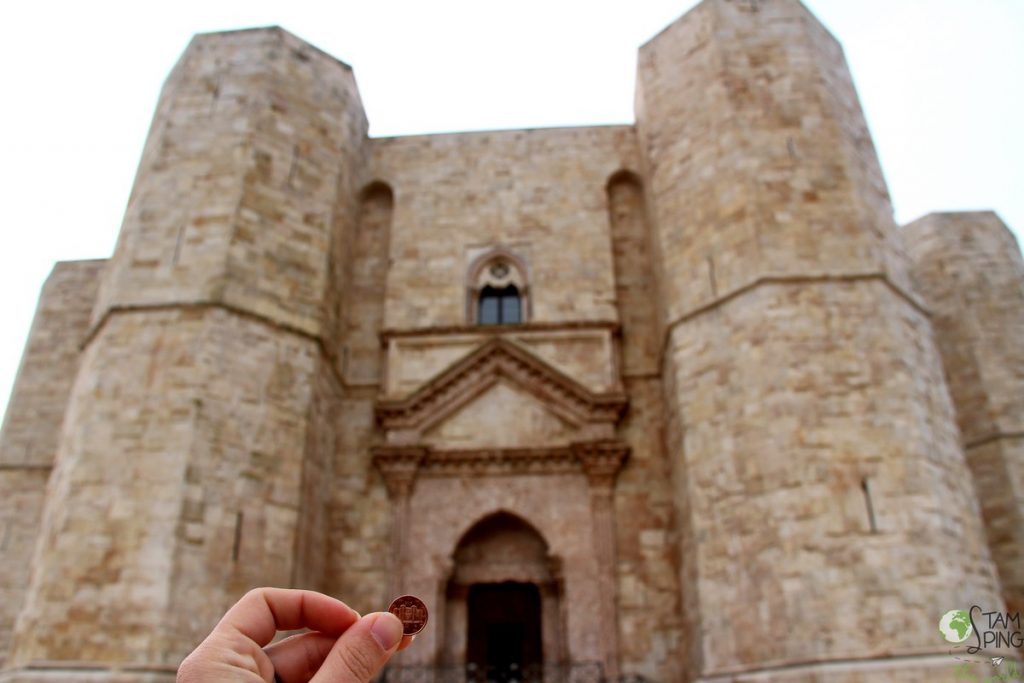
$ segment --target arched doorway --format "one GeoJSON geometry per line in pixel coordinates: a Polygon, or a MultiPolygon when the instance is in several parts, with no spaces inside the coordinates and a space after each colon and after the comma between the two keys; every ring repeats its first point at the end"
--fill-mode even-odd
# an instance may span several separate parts
{"type": "Polygon", "coordinates": [[[466,666],[469,672],[488,672],[488,680],[503,680],[504,674],[534,670],[566,660],[561,602],[562,584],[558,560],[550,555],[548,545],[538,531],[520,517],[506,512],[498,512],[485,517],[468,530],[459,541],[452,556],[452,571],[447,583],[445,633],[442,655],[445,665],[466,666]]]}
{"type": "Polygon", "coordinates": [[[541,635],[542,622],[540,593],[536,584],[515,582],[471,584],[467,598],[467,631],[466,660],[471,669],[482,671],[527,671],[537,668],[543,661],[541,635]]]}

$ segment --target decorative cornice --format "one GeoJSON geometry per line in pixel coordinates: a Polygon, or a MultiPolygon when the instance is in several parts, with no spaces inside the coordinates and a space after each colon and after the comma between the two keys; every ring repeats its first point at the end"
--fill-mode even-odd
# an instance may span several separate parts
{"type": "Polygon", "coordinates": [[[378,420],[385,430],[412,429],[422,433],[451,415],[492,386],[500,378],[505,378],[534,396],[560,417],[576,427],[597,423],[615,424],[624,412],[627,402],[625,395],[618,392],[596,394],[565,374],[509,340],[494,337],[437,375],[410,396],[397,400],[382,400],[377,403],[376,412],[378,420]]]}
{"type": "Polygon", "coordinates": [[[448,477],[541,474],[585,473],[592,485],[611,488],[615,477],[628,456],[629,447],[622,442],[610,440],[588,442],[579,442],[563,447],[453,449],[438,449],[426,446],[377,446],[372,449],[373,461],[382,474],[391,496],[408,494],[415,479],[422,477],[448,477]]]}
{"type": "Polygon", "coordinates": [[[324,356],[333,360],[334,355],[322,336],[316,332],[224,301],[212,300],[190,300],[167,302],[132,304],[112,304],[106,307],[97,321],[91,325],[80,344],[80,350],[84,350],[104,327],[109,319],[116,314],[172,311],[177,309],[195,311],[218,309],[258,322],[266,326],[315,342],[324,356]]]}
{"type": "Polygon", "coordinates": [[[320,356],[328,368],[332,377],[340,387],[347,391],[362,392],[376,389],[380,384],[354,384],[347,382],[338,367],[338,358],[332,345],[323,336],[235,305],[216,300],[195,300],[178,302],[145,304],[114,304],[109,306],[88,330],[79,345],[79,351],[84,351],[106,326],[110,319],[117,315],[155,313],[178,310],[201,312],[211,310],[219,310],[254,322],[272,330],[283,332],[313,342],[316,346],[320,356]]]}
{"type": "Polygon", "coordinates": [[[970,440],[965,440],[963,447],[967,450],[986,445],[994,441],[1005,439],[1020,439],[1024,438],[1024,432],[1018,431],[1009,431],[1005,432],[997,431],[997,432],[986,434],[980,437],[970,440]]]}
{"type": "Polygon", "coordinates": [[[569,447],[554,448],[469,449],[432,450],[423,464],[422,476],[475,476],[517,474],[556,474],[580,471],[580,464],[569,447]]]}
{"type": "Polygon", "coordinates": [[[574,331],[583,330],[604,330],[616,335],[621,334],[621,326],[617,321],[588,321],[538,322],[534,321],[516,324],[487,326],[473,325],[445,325],[398,329],[392,328],[382,330],[379,335],[383,347],[392,339],[426,337],[441,335],[463,334],[486,336],[494,336],[521,333],[574,331]]]}
{"type": "Polygon", "coordinates": [[[48,472],[54,468],[54,463],[15,463],[0,463],[0,471],[33,471],[48,472]]]}

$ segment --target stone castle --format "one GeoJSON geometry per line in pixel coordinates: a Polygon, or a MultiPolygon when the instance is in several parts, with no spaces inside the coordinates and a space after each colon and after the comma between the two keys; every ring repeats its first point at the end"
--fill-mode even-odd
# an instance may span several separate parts
{"type": "Polygon", "coordinates": [[[991,212],[932,214],[899,229],[841,46],[797,0],[706,0],[639,48],[635,125],[370,138],[352,69],[277,27],[200,35],[192,41],[163,89],[113,257],[57,264],[44,287],[0,440],[0,682],[171,681],[177,665],[245,589],[260,585],[308,587],[336,595],[363,612],[383,609],[399,593],[415,593],[428,603],[432,623],[393,664],[397,673],[520,668],[577,677],[697,682],[871,683],[952,680],[954,661],[936,623],[951,608],[1024,610],[1024,262],[1009,229],[991,212]]]}

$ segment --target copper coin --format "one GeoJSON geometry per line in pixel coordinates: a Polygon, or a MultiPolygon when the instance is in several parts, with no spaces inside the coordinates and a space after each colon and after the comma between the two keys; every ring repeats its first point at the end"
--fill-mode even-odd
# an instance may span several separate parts
{"type": "Polygon", "coordinates": [[[403,635],[414,635],[422,631],[428,621],[428,611],[425,604],[415,596],[409,595],[404,595],[393,600],[387,611],[395,615],[403,624],[403,635]]]}

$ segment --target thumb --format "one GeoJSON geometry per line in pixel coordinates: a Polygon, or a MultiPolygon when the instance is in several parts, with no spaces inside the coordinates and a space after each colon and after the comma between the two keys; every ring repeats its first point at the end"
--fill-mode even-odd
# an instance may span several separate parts
{"type": "Polygon", "coordinates": [[[345,631],[338,639],[315,676],[311,679],[310,683],[368,683],[371,679],[395,652],[403,637],[403,626],[397,617],[389,613],[380,612],[366,615],[345,631]]]}

